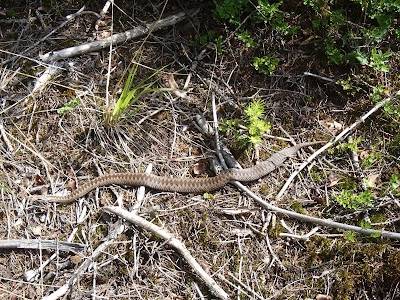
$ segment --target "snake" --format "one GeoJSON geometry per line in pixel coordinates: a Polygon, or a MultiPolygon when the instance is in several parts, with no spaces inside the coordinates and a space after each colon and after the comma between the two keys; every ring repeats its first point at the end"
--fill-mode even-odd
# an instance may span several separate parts
{"type": "Polygon", "coordinates": [[[291,147],[285,148],[271,155],[268,159],[248,168],[241,169],[237,168],[231,168],[223,171],[216,176],[200,178],[174,178],[159,176],[153,174],[143,173],[134,173],[130,172],[124,173],[112,173],[103,175],[85,183],[75,190],[68,194],[63,196],[48,195],[44,196],[36,196],[35,199],[62,204],[66,204],[74,202],[96,188],[110,185],[135,186],[145,186],[152,189],[162,191],[185,193],[198,193],[214,191],[219,189],[231,182],[235,181],[244,182],[250,182],[255,181],[265,176],[273,171],[281,165],[287,158],[295,155],[301,148],[318,144],[323,142],[320,141],[316,142],[304,142],[291,147]]]}

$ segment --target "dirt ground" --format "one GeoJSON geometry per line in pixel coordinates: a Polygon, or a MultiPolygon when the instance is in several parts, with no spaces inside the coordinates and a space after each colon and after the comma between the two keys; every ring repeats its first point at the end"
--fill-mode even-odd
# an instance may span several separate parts
{"type": "MultiPolygon", "coordinates": [[[[152,163],[152,173],[162,176],[191,178],[214,176],[209,159],[216,156],[212,138],[204,136],[196,127],[195,116],[201,113],[211,125],[213,120],[211,94],[216,94],[218,120],[244,120],[245,110],[251,101],[260,98],[265,105],[264,118],[269,120],[271,128],[256,147],[242,148],[236,141],[237,134],[246,135],[246,125],[220,133],[220,138],[244,167],[249,167],[282,149],[306,141],[330,141],[374,107],[363,90],[351,93],[327,79],[345,79],[351,70],[331,64],[317,54],[305,35],[290,39],[266,28],[259,32],[263,47],[273,48],[280,61],[273,74],[267,77],[253,69],[252,60],[260,49],[246,48],[227,26],[212,19],[212,2],[169,2],[163,13],[163,2],[120,2],[102,22],[96,23],[104,3],[88,3],[84,12],[62,25],[66,16],[77,12],[84,4],[79,2],[16,2],[1,5],[0,152],[0,240],[53,241],[57,249],[5,248],[0,252],[0,296],[5,299],[58,299],[214,299],[208,287],[178,253],[163,238],[102,209],[120,205],[128,211],[138,208],[139,216],[164,229],[184,244],[198,263],[232,299],[359,299],[400,299],[400,255],[398,239],[359,234],[322,225],[311,237],[303,237],[318,225],[271,212],[232,184],[203,195],[147,190],[140,207],[135,204],[137,187],[123,186],[100,187],[74,202],[64,205],[34,200],[32,196],[51,194],[62,195],[103,174],[122,172],[141,173],[152,163]],[[113,23],[114,34],[182,11],[193,13],[192,18],[114,46],[110,57],[109,47],[59,60],[47,78],[48,66],[39,59],[46,53],[107,38],[113,23]],[[141,97],[115,122],[107,122],[107,117],[122,91],[135,53],[141,46],[143,50],[134,85],[163,68],[152,79],[156,88],[179,88],[181,92],[156,90],[141,97]],[[200,43],[195,38],[211,30],[223,37],[222,52],[212,42],[200,43]],[[56,243],[70,241],[85,247],[82,251],[62,251],[56,243]],[[66,284],[71,285],[60,297],[54,293],[66,284]],[[4,22],[13,11],[13,22],[4,22]],[[281,236],[289,232],[296,237],[281,236]]],[[[359,227],[367,219],[374,229],[399,232],[399,191],[390,191],[386,184],[392,174],[400,171],[398,141],[399,119],[379,109],[340,141],[316,157],[291,183],[280,199],[275,198],[288,178],[320,145],[304,149],[266,177],[245,186],[271,205],[306,215],[359,227]],[[374,180],[372,205],[349,210],[334,201],[342,190],[363,191],[363,178],[374,180]],[[363,167],[364,158],[370,153],[381,153],[371,167],[363,167]],[[339,146],[351,142],[348,136],[357,141],[357,150],[339,146]]],[[[394,88],[398,85],[398,69],[384,80],[394,88]]]]}

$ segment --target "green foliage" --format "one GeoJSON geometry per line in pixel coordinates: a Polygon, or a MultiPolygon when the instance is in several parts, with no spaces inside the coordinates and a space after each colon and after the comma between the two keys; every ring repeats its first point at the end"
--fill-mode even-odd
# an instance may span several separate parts
{"type": "Polygon", "coordinates": [[[232,131],[234,137],[240,148],[249,147],[253,146],[261,141],[262,135],[266,132],[270,130],[271,126],[269,120],[264,120],[265,107],[265,103],[258,99],[253,101],[245,108],[245,118],[244,122],[237,120],[223,120],[223,124],[219,127],[222,132],[232,131]],[[248,131],[243,131],[242,127],[247,127],[248,131]]]}
{"type": "Polygon", "coordinates": [[[251,38],[251,33],[250,35],[249,31],[244,31],[244,32],[236,34],[239,39],[240,40],[245,43],[246,47],[251,48],[255,47],[257,45],[255,41],[251,38]]]}
{"type": "Polygon", "coordinates": [[[271,75],[274,71],[279,62],[279,59],[274,57],[272,53],[262,57],[254,57],[254,61],[253,64],[256,70],[265,75],[271,75]]]}
{"type": "Polygon", "coordinates": [[[375,152],[375,150],[373,146],[371,153],[365,157],[363,161],[363,165],[366,167],[368,167],[372,166],[375,161],[383,156],[382,153],[378,152],[375,152]]]}
{"type": "Polygon", "coordinates": [[[252,145],[256,144],[260,142],[263,134],[270,130],[271,126],[269,122],[264,120],[265,103],[258,99],[253,101],[249,104],[245,110],[246,115],[248,120],[248,133],[249,133],[247,142],[252,145]]]}
{"type": "Polygon", "coordinates": [[[345,239],[346,239],[351,242],[355,242],[356,232],[354,231],[347,231],[349,232],[345,232],[344,235],[345,239]]]}
{"type": "Polygon", "coordinates": [[[368,206],[372,207],[372,205],[371,200],[375,198],[374,197],[369,190],[367,190],[357,195],[352,191],[350,191],[342,190],[341,195],[335,197],[336,202],[337,202],[345,208],[347,208],[355,210],[362,206],[368,206]]]}
{"type": "Polygon", "coordinates": [[[357,50],[357,55],[356,57],[362,65],[366,65],[369,66],[376,71],[380,71],[387,72],[391,69],[389,65],[387,65],[388,61],[388,59],[392,54],[390,50],[387,50],[384,54],[381,50],[377,51],[374,47],[371,52],[369,57],[363,53],[358,49],[357,50]]]}
{"type": "Polygon", "coordinates": [[[342,86],[343,90],[347,92],[349,94],[353,96],[358,92],[360,91],[360,87],[353,85],[352,80],[349,75],[349,77],[345,80],[339,80],[335,83],[342,86]]]}
{"type": "Polygon", "coordinates": [[[360,142],[364,141],[365,139],[361,137],[358,138],[351,142],[349,142],[345,144],[340,144],[339,146],[339,150],[342,152],[344,152],[348,150],[358,152],[356,151],[360,151],[359,150],[357,146],[360,142]]]}
{"type": "Polygon", "coordinates": [[[77,97],[75,97],[71,102],[64,104],[64,106],[58,109],[57,112],[61,115],[63,116],[64,115],[69,111],[74,108],[78,107],[79,103],[81,100],[77,97]]]}
{"type": "Polygon", "coordinates": [[[219,55],[221,55],[223,51],[222,48],[222,36],[219,36],[219,37],[215,39],[216,48],[218,56],[219,55]]]}
{"type": "MultiPolygon", "coordinates": [[[[150,81],[151,79],[166,67],[166,66],[158,70],[139,82],[139,83],[133,86],[133,82],[136,76],[139,65],[139,63],[134,63],[130,71],[122,92],[114,108],[111,113],[108,110],[106,114],[105,121],[106,125],[114,124],[118,122],[123,114],[142,97],[146,94],[151,93],[157,91],[169,91],[173,89],[167,88],[152,88],[156,81],[150,81]]],[[[138,108],[123,118],[128,118],[139,110],[138,108]]],[[[140,62],[141,56],[141,52],[138,58],[138,62],[140,62]]]]}
{"type": "Polygon", "coordinates": [[[0,184],[0,189],[2,189],[6,192],[10,194],[14,197],[14,195],[12,191],[6,187],[4,185],[0,184]]]}
{"type": "Polygon", "coordinates": [[[213,30],[209,30],[208,32],[203,35],[196,35],[193,40],[190,41],[190,45],[193,47],[195,47],[199,45],[203,45],[207,43],[211,42],[215,43],[218,55],[222,54],[222,36],[218,36],[218,37],[215,36],[215,32],[213,30]]]}
{"type": "Polygon", "coordinates": [[[205,33],[206,34],[200,35],[195,35],[194,40],[191,40],[190,42],[191,46],[195,46],[198,44],[203,45],[211,41],[215,40],[215,34],[213,30],[210,30],[205,33]]]}
{"type": "Polygon", "coordinates": [[[249,0],[216,0],[217,5],[213,12],[213,15],[216,20],[226,20],[233,24],[240,24],[240,18],[244,13],[250,10],[249,0]]]}
{"type": "Polygon", "coordinates": [[[390,182],[389,180],[389,185],[392,190],[393,190],[397,189],[400,185],[400,181],[399,176],[397,173],[394,173],[391,177],[390,182]]]}
{"type": "Polygon", "coordinates": [[[390,48],[385,52],[375,50],[377,45],[383,42],[391,31],[397,33],[398,30],[394,28],[396,16],[400,11],[400,6],[398,1],[386,0],[353,0],[356,4],[348,2],[343,3],[333,0],[326,1],[316,0],[304,0],[304,5],[311,7],[314,14],[311,19],[313,31],[322,38],[325,52],[330,62],[337,64],[344,63],[360,63],[371,68],[376,71],[388,72],[390,68],[389,61],[391,54],[390,48]],[[363,26],[356,25],[361,17],[365,21],[363,26]]]}

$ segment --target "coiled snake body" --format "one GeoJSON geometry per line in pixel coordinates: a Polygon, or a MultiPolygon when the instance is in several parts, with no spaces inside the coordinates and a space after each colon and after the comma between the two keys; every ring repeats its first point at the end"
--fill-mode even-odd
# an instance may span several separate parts
{"type": "Polygon", "coordinates": [[[120,185],[139,186],[145,186],[156,190],[187,193],[197,193],[216,190],[224,186],[232,181],[236,181],[247,182],[254,181],[266,175],[274,170],[282,164],[286,158],[295,155],[300,148],[317,144],[322,142],[305,142],[282,150],[274,154],[268,159],[252,167],[243,169],[229,169],[213,177],[203,178],[173,178],[163,177],[151,174],[143,173],[121,173],[109,174],[98,177],[84,184],[66,196],[40,196],[35,198],[51,202],[62,203],[64,204],[73,202],[96,188],[102,186],[106,186],[114,184],[120,185]]]}

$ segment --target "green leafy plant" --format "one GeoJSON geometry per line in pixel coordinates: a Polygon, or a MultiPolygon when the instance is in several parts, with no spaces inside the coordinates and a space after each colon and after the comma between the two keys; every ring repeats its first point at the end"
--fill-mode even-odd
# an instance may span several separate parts
{"type": "Polygon", "coordinates": [[[241,122],[242,121],[236,120],[223,120],[223,124],[220,126],[220,130],[223,132],[231,131],[233,134],[240,148],[247,147],[251,147],[255,145],[260,142],[264,133],[270,130],[271,126],[269,120],[264,120],[265,108],[265,103],[260,100],[262,99],[258,99],[253,101],[245,108],[245,120],[241,122]],[[247,130],[243,129],[247,128],[247,130]]]}
{"type": "Polygon", "coordinates": [[[382,153],[378,152],[376,152],[374,147],[372,147],[371,152],[371,153],[366,156],[363,160],[363,165],[366,167],[371,167],[375,161],[383,156],[382,153]]]}
{"type": "Polygon", "coordinates": [[[251,145],[257,144],[261,141],[262,135],[266,132],[270,130],[271,126],[269,121],[264,120],[265,103],[258,99],[253,101],[249,104],[245,110],[246,115],[248,120],[248,132],[247,143],[251,145]]]}
{"type": "Polygon", "coordinates": [[[356,57],[359,62],[363,65],[366,65],[370,67],[376,71],[380,71],[387,72],[390,70],[390,66],[388,64],[388,59],[392,54],[390,50],[387,50],[384,54],[381,50],[377,51],[374,47],[371,52],[369,57],[358,49],[357,49],[356,53],[356,57]]]}
{"type": "Polygon", "coordinates": [[[236,34],[239,39],[240,40],[245,43],[246,47],[250,48],[254,48],[257,45],[255,41],[252,39],[250,34],[249,31],[244,31],[244,32],[236,34]]]}
{"type": "Polygon", "coordinates": [[[339,145],[339,150],[342,152],[344,152],[348,150],[355,151],[355,152],[359,151],[359,150],[357,146],[360,143],[365,140],[364,138],[360,137],[351,142],[347,142],[349,143],[339,145]]]}
{"type": "Polygon", "coordinates": [[[254,66],[256,70],[265,75],[271,75],[274,71],[279,62],[279,59],[274,57],[272,53],[262,57],[254,57],[253,66],[254,66]]]}
{"type": "MultiPolygon", "coordinates": [[[[138,63],[134,63],[130,71],[124,86],[124,88],[115,106],[111,112],[107,111],[106,115],[105,120],[106,125],[114,124],[118,122],[123,114],[142,97],[146,94],[158,91],[170,91],[174,89],[168,88],[154,88],[153,86],[157,81],[149,81],[167,66],[165,66],[158,70],[153,73],[133,86],[133,82],[136,76],[139,65],[138,63]]],[[[138,108],[123,118],[128,118],[132,115],[136,113],[140,108],[138,108]]],[[[138,59],[139,63],[141,58],[141,54],[140,52],[138,59]]]]}
{"type": "Polygon", "coordinates": [[[347,231],[349,232],[345,232],[344,235],[345,239],[346,239],[351,242],[355,242],[356,232],[354,231],[347,231]]]}
{"type": "Polygon", "coordinates": [[[350,76],[345,80],[339,80],[335,83],[342,86],[343,90],[347,92],[349,94],[353,96],[358,92],[360,91],[360,87],[356,86],[352,83],[352,78],[351,80],[350,76]]]}
{"type": "Polygon", "coordinates": [[[390,49],[385,52],[376,50],[377,45],[385,40],[390,32],[398,33],[395,27],[396,14],[400,13],[400,6],[397,1],[387,0],[356,0],[350,1],[344,4],[337,1],[304,0],[304,5],[311,7],[314,14],[311,18],[312,28],[315,34],[321,36],[323,43],[325,52],[330,62],[337,64],[344,63],[349,63],[353,64],[358,63],[370,67],[376,71],[388,72],[390,68],[389,59],[391,53],[390,49]],[[358,19],[351,19],[364,17],[364,26],[353,26],[358,19]]]}
{"type": "Polygon", "coordinates": [[[223,51],[222,48],[222,36],[219,36],[219,37],[215,39],[215,43],[218,56],[219,55],[221,55],[223,51]]]}
{"type": "Polygon", "coordinates": [[[61,108],[57,110],[58,114],[63,115],[64,115],[69,111],[78,106],[80,102],[80,99],[77,97],[76,96],[73,100],[68,103],[67,103],[61,108]]]}
{"type": "Polygon", "coordinates": [[[240,24],[240,18],[245,12],[249,12],[251,9],[251,7],[248,0],[216,0],[216,7],[213,12],[213,15],[216,20],[227,20],[233,24],[240,24]]]}
{"type": "Polygon", "coordinates": [[[394,173],[391,177],[390,182],[389,180],[389,185],[392,190],[393,190],[397,189],[400,185],[400,181],[399,176],[397,173],[394,173]]]}
{"type": "Polygon", "coordinates": [[[357,195],[352,191],[348,191],[342,190],[341,194],[340,195],[335,197],[335,201],[341,205],[345,208],[347,208],[355,210],[362,206],[368,206],[372,207],[373,206],[371,202],[371,200],[375,198],[374,197],[369,190],[367,190],[357,195]]]}

